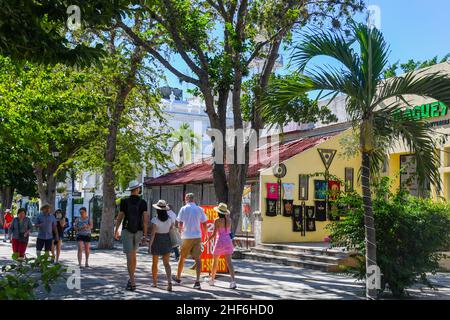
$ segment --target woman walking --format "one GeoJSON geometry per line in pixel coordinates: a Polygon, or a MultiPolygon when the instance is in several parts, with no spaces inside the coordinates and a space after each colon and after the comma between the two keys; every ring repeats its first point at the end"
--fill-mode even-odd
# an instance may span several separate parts
{"type": "Polygon", "coordinates": [[[58,237],[55,236],[52,246],[52,255],[55,259],[55,263],[59,263],[59,259],[61,251],[61,246],[64,233],[64,229],[66,224],[66,220],[65,220],[61,209],[57,209],[54,214],[57,222],[57,229],[58,237]]]}
{"type": "Polygon", "coordinates": [[[214,282],[217,270],[219,259],[221,255],[225,256],[226,261],[229,271],[231,279],[230,285],[230,289],[236,289],[235,274],[231,256],[234,250],[234,248],[230,234],[231,232],[231,220],[229,216],[230,212],[227,207],[226,203],[221,203],[213,209],[217,212],[219,217],[215,221],[214,226],[214,230],[211,236],[205,240],[204,245],[213,239],[215,239],[215,245],[213,251],[213,265],[209,282],[210,286],[214,286],[214,282]]]}
{"type": "Polygon", "coordinates": [[[9,231],[10,237],[12,237],[12,246],[13,254],[18,254],[20,261],[24,258],[28,243],[29,236],[31,232],[32,228],[32,223],[30,219],[26,215],[26,209],[20,208],[17,213],[17,217],[14,218],[10,226],[9,231]]]}
{"type": "Polygon", "coordinates": [[[74,223],[74,229],[77,234],[77,238],[76,238],[78,246],[78,260],[80,268],[82,267],[82,261],[83,247],[85,252],[85,267],[89,267],[88,259],[89,260],[90,249],[91,231],[93,227],[93,222],[89,217],[87,213],[87,209],[83,206],[80,210],[80,217],[77,217],[74,223]]]}
{"type": "Polygon", "coordinates": [[[171,267],[169,261],[171,253],[173,249],[170,237],[170,231],[174,225],[173,220],[169,218],[168,212],[169,208],[164,200],[159,200],[158,203],[152,206],[157,210],[157,216],[151,220],[151,238],[149,244],[149,253],[151,253],[153,257],[152,264],[152,269],[153,287],[157,287],[158,283],[157,279],[158,277],[158,262],[159,256],[162,256],[168,282],[167,291],[172,291],[171,272],[171,267]]]}

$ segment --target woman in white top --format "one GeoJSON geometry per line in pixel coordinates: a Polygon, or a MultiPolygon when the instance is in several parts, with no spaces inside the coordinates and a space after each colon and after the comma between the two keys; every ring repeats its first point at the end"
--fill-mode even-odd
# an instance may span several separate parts
{"type": "Polygon", "coordinates": [[[170,237],[170,230],[173,228],[174,224],[173,220],[169,217],[168,212],[169,208],[164,200],[159,200],[157,204],[153,204],[153,206],[157,211],[157,216],[151,220],[152,225],[151,228],[151,238],[149,244],[149,253],[153,255],[152,267],[153,287],[157,287],[158,281],[157,282],[158,274],[158,262],[159,256],[162,256],[168,282],[167,290],[172,292],[171,273],[171,269],[169,261],[172,250],[172,245],[170,237]]]}

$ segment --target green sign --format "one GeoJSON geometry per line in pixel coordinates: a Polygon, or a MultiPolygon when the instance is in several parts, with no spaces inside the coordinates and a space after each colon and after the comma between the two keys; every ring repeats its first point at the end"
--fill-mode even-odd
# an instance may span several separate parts
{"type": "Polygon", "coordinates": [[[433,103],[421,105],[422,106],[416,106],[412,108],[407,108],[404,110],[400,110],[396,113],[402,114],[406,117],[415,119],[416,120],[426,119],[446,116],[448,112],[448,107],[442,102],[433,102],[433,103]]]}

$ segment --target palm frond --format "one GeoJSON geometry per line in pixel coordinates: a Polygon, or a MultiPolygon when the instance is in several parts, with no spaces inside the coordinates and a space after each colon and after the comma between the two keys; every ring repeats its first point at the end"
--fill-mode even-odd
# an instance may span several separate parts
{"type": "Polygon", "coordinates": [[[361,64],[362,86],[366,88],[368,96],[374,96],[376,89],[379,80],[383,78],[384,72],[388,64],[389,48],[381,32],[375,28],[371,28],[364,24],[353,24],[353,33],[356,41],[359,45],[361,54],[361,64]]]}
{"type": "Polygon", "coordinates": [[[341,34],[338,34],[326,31],[313,32],[315,33],[306,34],[304,39],[300,44],[295,47],[293,55],[291,59],[291,63],[294,63],[300,72],[304,71],[309,61],[318,56],[327,56],[333,58],[341,63],[354,77],[358,77],[359,73],[359,58],[351,47],[351,42],[346,41],[341,34]]]}
{"type": "Polygon", "coordinates": [[[404,95],[414,95],[431,98],[444,103],[450,106],[450,77],[446,74],[439,72],[428,74],[424,74],[426,70],[410,72],[400,77],[392,78],[387,80],[380,85],[376,98],[373,103],[374,107],[391,98],[404,99],[404,95]]]}
{"type": "Polygon", "coordinates": [[[436,151],[436,142],[433,140],[434,132],[425,122],[416,120],[401,113],[396,112],[398,106],[391,106],[391,107],[376,111],[374,114],[374,129],[378,137],[382,137],[389,141],[402,141],[409,150],[416,155],[417,171],[419,182],[423,182],[428,179],[435,185],[440,184],[440,176],[438,168],[440,167],[439,158],[436,151]]]}

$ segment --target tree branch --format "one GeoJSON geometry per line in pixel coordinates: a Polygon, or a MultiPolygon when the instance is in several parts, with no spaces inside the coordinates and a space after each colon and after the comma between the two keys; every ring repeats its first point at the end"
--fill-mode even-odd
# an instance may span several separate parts
{"type": "Polygon", "coordinates": [[[171,72],[179,78],[184,81],[195,85],[200,87],[200,81],[185,74],[181,72],[177,69],[156,50],[153,47],[150,43],[144,40],[139,36],[129,27],[121,21],[117,24],[126,32],[136,45],[138,45],[142,47],[149,53],[153,56],[164,66],[171,72]]]}

